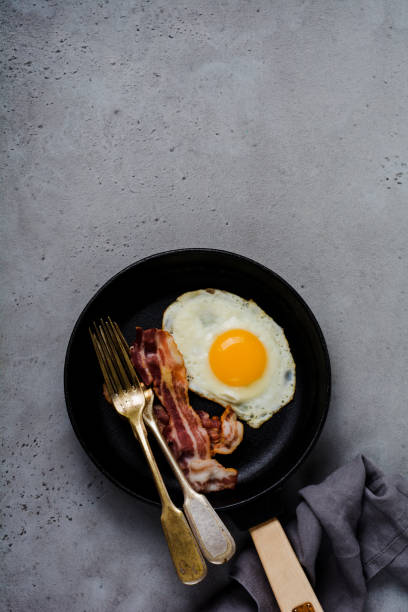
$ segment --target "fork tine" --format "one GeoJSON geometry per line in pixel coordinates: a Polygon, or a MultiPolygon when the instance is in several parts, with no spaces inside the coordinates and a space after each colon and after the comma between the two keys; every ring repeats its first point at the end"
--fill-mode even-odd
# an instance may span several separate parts
{"type": "Polygon", "coordinates": [[[102,326],[97,327],[95,323],[96,334],[99,342],[100,348],[103,355],[106,366],[111,380],[113,384],[114,390],[117,394],[124,387],[124,383],[121,380],[116,367],[114,360],[114,355],[104,333],[102,326]]]}
{"type": "Polygon", "coordinates": [[[100,320],[100,324],[93,323],[94,331],[89,330],[94,347],[109,393],[119,393],[123,390],[129,391],[132,387],[142,389],[141,384],[137,376],[136,372],[130,359],[129,348],[116,322],[113,322],[109,316],[107,321],[100,320]]]}
{"type": "Polygon", "coordinates": [[[131,382],[135,386],[140,386],[140,382],[129,355],[129,348],[123,335],[117,323],[112,321],[109,316],[108,319],[112,333],[115,337],[116,345],[120,352],[123,358],[126,369],[130,377],[131,382]]]}
{"type": "Polygon", "coordinates": [[[115,374],[120,389],[127,390],[129,386],[128,384],[128,380],[124,372],[120,361],[111,339],[109,331],[106,326],[106,321],[105,323],[101,318],[99,327],[100,333],[103,340],[104,349],[109,358],[112,370],[115,374]]]}
{"type": "Polygon", "coordinates": [[[136,382],[141,388],[145,393],[146,389],[144,383],[140,379],[132,362],[130,356],[130,349],[124,336],[117,323],[116,322],[112,322],[115,328],[116,333],[120,340],[123,348],[127,356],[136,380],[136,382]]]}
{"type": "Polygon", "coordinates": [[[119,393],[122,387],[121,382],[119,378],[113,363],[112,362],[110,354],[101,331],[94,322],[95,333],[97,341],[100,355],[103,360],[107,374],[111,383],[111,387],[115,393],[119,393]]]}
{"type": "Polygon", "coordinates": [[[89,331],[94,348],[107,388],[108,392],[111,397],[114,395],[114,388],[105,360],[101,347],[97,338],[95,334],[94,334],[89,327],[89,331]]]}
{"type": "Polygon", "coordinates": [[[111,358],[113,362],[116,366],[116,370],[122,381],[122,386],[128,391],[131,387],[131,382],[130,380],[117,346],[114,335],[109,325],[106,321],[101,321],[101,323],[108,350],[109,350],[111,358]]]}

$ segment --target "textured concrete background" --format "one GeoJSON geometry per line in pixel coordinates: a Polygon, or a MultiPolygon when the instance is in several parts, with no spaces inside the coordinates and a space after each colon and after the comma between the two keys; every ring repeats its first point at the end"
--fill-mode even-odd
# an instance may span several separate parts
{"type": "MultiPolygon", "coordinates": [[[[363,451],[386,471],[407,471],[407,377],[408,83],[408,2],[375,0],[185,1],[30,1],[1,2],[2,87],[1,100],[3,180],[2,373],[3,469],[4,473],[2,537],[7,569],[0,609],[16,612],[181,611],[192,611],[203,598],[226,582],[228,567],[213,568],[205,582],[189,589],[177,583],[160,531],[158,511],[135,501],[103,478],[81,449],[70,426],[64,404],[62,377],[65,348],[76,318],[96,289],[122,267],[156,251],[189,246],[217,247],[245,254],[274,269],[299,291],[314,311],[327,339],[333,367],[333,396],[329,418],[320,442],[289,488],[314,482],[363,451]]],[[[383,577],[373,583],[367,610],[406,611],[406,600],[398,587],[383,577]]]]}

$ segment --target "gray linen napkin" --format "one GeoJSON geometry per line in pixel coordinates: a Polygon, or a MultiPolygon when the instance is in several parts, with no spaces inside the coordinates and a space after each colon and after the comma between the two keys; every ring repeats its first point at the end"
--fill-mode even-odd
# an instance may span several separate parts
{"type": "MultiPolygon", "coordinates": [[[[350,463],[337,470],[318,485],[307,486],[300,491],[301,501],[296,512],[296,518],[284,528],[326,612],[359,612],[363,610],[367,592],[367,583],[379,572],[385,569],[408,588],[408,481],[398,475],[387,477],[366,458],[360,455],[350,463]]],[[[232,566],[230,576],[234,579],[230,585],[202,608],[208,612],[245,612],[249,611],[270,612],[278,611],[278,607],[255,550],[251,544],[238,554],[232,566]]]]}

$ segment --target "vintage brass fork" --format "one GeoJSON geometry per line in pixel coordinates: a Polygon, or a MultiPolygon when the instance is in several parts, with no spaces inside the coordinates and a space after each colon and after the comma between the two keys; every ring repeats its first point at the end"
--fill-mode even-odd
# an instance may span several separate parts
{"type": "MultiPolygon", "coordinates": [[[[153,414],[153,401],[147,402],[143,414],[144,420],[155,436],[165,455],[181,487],[184,497],[183,509],[196,538],[206,559],[215,564],[221,564],[229,560],[235,552],[235,542],[229,531],[205,496],[195,491],[188,482],[168,446],[160,431],[153,414]]],[[[153,393],[149,388],[147,392],[153,393]]]]}
{"type": "Polygon", "coordinates": [[[192,532],[182,511],[175,506],[170,498],[155,460],[149,444],[143,419],[143,411],[146,401],[145,395],[141,387],[127,351],[118,332],[118,328],[110,319],[106,322],[101,320],[99,325],[94,324],[94,330],[89,330],[101,370],[110,396],[117,412],[129,420],[134,434],[139,441],[151,470],[161,501],[162,507],[161,522],[173,562],[180,580],[186,584],[195,584],[199,582],[205,577],[207,570],[205,562],[192,532]]]}
{"type": "MultiPolygon", "coordinates": [[[[143,412],[143,418],[145,423],[150,429],[156,438],[174,473],[180,485],[184,496],[183,509],[192,530],[206,559],[214,564],[221,564],[229,560],[235,552],[235,543],[231,534],[212,506],[204,495],[198,493],[192,488],[171,452],[156,422],[153,411],[153,392],[141,382],[140,384],[145,394],[146,402],[143,412]]],[[[112,323],[125,351],[129,356],[129,348],[124,337],[117,324],[112,323]]]]}
{"type": "MultiPolygon", "coordinates": [[[[143,411],[143,420],[155,436],[173,471],[181,487],[184,496],[183,509],[192,530],[199,544],[205,558],[212,563],[221,564],[229,560],[235,552],[235,542],[227,528],[205,496],[196,492],[190,485],[172,454],[155,420],[153,410],[153,391],[140,382],[140,386],[144,393],[146,402],[143,411]]],[[[121,345],[121,349],[130,357],[129,347],[117,323],[113,322],[112,327],[117,339],[121,345]]]]}

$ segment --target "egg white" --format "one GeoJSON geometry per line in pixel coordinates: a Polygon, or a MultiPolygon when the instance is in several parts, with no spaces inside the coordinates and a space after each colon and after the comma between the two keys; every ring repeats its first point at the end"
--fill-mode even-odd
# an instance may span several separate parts
{"type": "Polygon", "coordinates": [[[240,418],[256,429],[292,399],[295,391],[295,364],[282,328],[254,302],[225,291],[214,289],[206,289],[186,293],[182,295],[166,309],[163,318],[163,328],[171,333],[184,359],[191,391],[225,406],[230,405],[240,418]],[[257,336],[265,348],[267,355],[267,363],[262,376],[251,384],[246,386],[230,386],[225,384],[214,375],[209,362],[210,347],[218,336],[230,329],[244,329],[257,336]]]}

